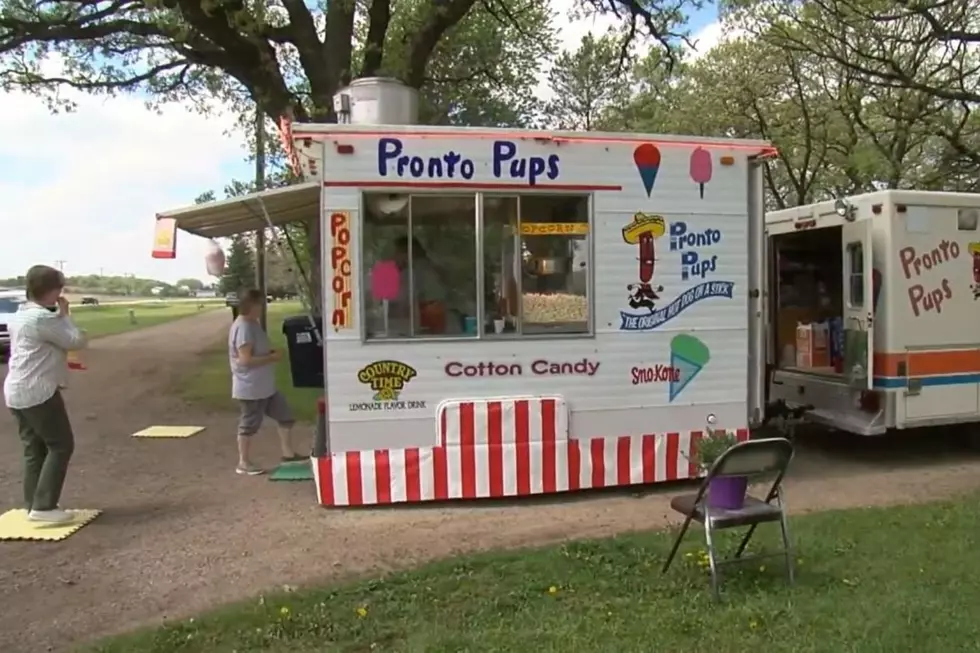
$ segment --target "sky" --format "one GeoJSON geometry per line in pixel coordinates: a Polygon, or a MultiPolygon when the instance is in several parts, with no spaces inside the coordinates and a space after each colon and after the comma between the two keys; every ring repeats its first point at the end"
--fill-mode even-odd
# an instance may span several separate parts
{"type": "MultiPolygon", "coordinates": [[[[181,278],[198,278],[209,282],[204,263],[206,240],[179,232],[176,260],[151,259],[155,213],[190,205],[204,191],[220,191],[231,179],[249,179],[253,174],[253,165],[246,162],[241,134],[229,133],[234,120],[228,115],[201,115],[182,105],[168,105],[157,111],[148,110],[141,98],[133,96],[99,97],[66,90],[65,94],[78,104],[73,113],[52,114],[40,99],[18,92],[2,95],[0,120],[4,133],[0,146],[0,279],[20,275],[37,262],[60,266],[67,275],[95,274],[127,275],[173,282],[181,278]]],[[[566,17],[575,0],[552,0],[564,49],[574,50],[586,33],[600,34],[616,22],[614,17],[572,22],[566,17]]],[[[701,54],[720,40],[721,32],[716,9],[710,5],[689,16],[689,26],[701,54]]]]}

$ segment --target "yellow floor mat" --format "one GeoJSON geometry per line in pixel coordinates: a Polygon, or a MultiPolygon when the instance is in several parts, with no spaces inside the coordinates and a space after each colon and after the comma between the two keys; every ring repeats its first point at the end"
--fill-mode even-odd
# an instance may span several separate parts
{"type": "Polygon", "coordinates": [[[190,437],[204,430],[206,427],[194,426],[151,426],[133,434],[132,437],[153,438],[185,438],[190,437]]]}
{"type": "Polygon", "coordinates": [[[22,540],[41,541],[57,541],[64,540],[95,519],[102,512],[99,510],[66,510],[74,516],[72,521],[60,524],[54,524],[29,521],[26,509],[14,509],[0,515],[0,541],[22,540]]]}

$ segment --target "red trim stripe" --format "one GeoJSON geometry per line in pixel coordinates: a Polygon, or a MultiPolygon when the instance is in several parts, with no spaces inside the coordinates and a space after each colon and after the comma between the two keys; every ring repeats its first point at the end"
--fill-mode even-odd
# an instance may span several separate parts
{"type": "Polygon", "coordinates": [[[436,500],[444,500],[448,498],[448,468],[446,452],[445,435],[447,432],[447,423],[446,412],[442,410],[441,423],[441,431],[443,434],[443,446],[435,447],[433,452],[434,496],[436,500]]]}
{"type": "Polygon", "coordinates": [[[363,505],[363,500],[361,465],[361,452],[357,451],[352,451],[347,453],[346,462],[348,501],[348,505],[363,505]]]}
{"type": "Polygon", "coordinates": [[[475,438],[475,408],[473,403],[467,402],[459,405],[460,434],[461,440],[460,445],[462,498],[477,498],[477,480],[475,438]]]}
{"type": "Polygon", "coordinates": [[[529,404],[525,399],[514,402],[515,410],[516,450],[516,481],[517,495],[530,495],[531,480],[530,457],[530,441],[529,404]]]}
{"type": "Polygon", "coordinates": [[[601,439],[592,439],[590,442],[590,451],[592,466],[592,486],[596,488],[601,488],[605,487],[605,467],[604,452],[605,440],[601,439]]]}
{"type": "MultiPolygon", "coordinates": [[[[558,431],[560,399],[486,401],[487,417],[485,423],[476,423],[476,402],[458,402],[458,447],[442,446],[393,450],[348,451],[316,459],[318,499],[322,505],[382,505],[400,501],[415,503],[423,501],[423,483],[421,462],[425,457],[432,456],[433,499],[449,499],[449,456],[460,455],[459,488],[460,498],[506,497],[504,481],[509,473],[517,472],[515,496],[530,495],[539,477],[542,493],[558,492],[559,474],[567,474],[569,491],[582,489],[583,464],[588,464],[592,487],[624,486],[639,483],[671,481],[684,477],[683,460],[687,459],[687,473],[696,478],[700,473],[693,461],[704,436],[704,431],[689,431],[690,449],[681,449],[682,438],[689,437],[678,432],[616,437],[611,455],[615,460],[606,460],[606,450],[610,448],[609,438],[590,438],[587,443],[577,439],[565,440],[558,431]],[[513,414],[514,442],[506,441],[505,412],[508,416],[513,414]],[[531,410],[537,410],[541,419],[539,432],[531,433],[531,410]],[[504,458],[512,451],[516,458],[516,470],[504,469],[504,458]],[[479,447],[485,447],[489,460],[485,467],[478,464],[479,447]],[[541,450],[541,464],[531,467],[532,448],[541,450]],[[364,483],[374,488],[372,501],[365,501],[364,483]],[[558,466],[559,447],[567,454],[567,465],[558,466]],[[334,483],[344,484],[346,497],[335,492],[334,483]],[[607,468],[614,465],[614,480],[607,481],[607,468]],[[665,470],[658,470],[660,456],[665,460],[665,470]],[[490,474],[485,482],[479,474],[490,474]]],[[[444,438],[447,434],[448,410],[440,414],[440,425],[444,438]]],[[[732,430],[740,441],[750,438],[750,432],[745,428],[732,430]]]]}
{"type": "Polygon", "coordinates": [[[690,447],[688,459],[688,474],[689,478],[697,478],[700,474],[696,460],[699,443],[702,437],[702,431],[692,431],[690,435],[690,447]]]}
{"type": "Polygon", "coordinates": [[[652,143],[660,147],[701,148],[719,150],[745,151],[763,156],[772,157],[778,154],[778,149],[771,145],[728,142],[721,140],[692,139],[660,140],[643,135],[631,134],[616,135],[558,134],[550,132],[535,132],[502,129],[492,130],[468,129],[464,131],[452,129],[443,130],[328,130],[304,132],[295,130],[292,135],[293,141],[314,140],[333,140],[345,138],[379,138],[383,137],[466,140],[507,139],[559,144],[565,143],[624,144],[652,143]]]}
{"type": "Polygon", "coordinates": [[[419,448],[411,448],[405,450],[406,486],[406,498],[408,502],[417,502],[421,500],[421,480],[419,460],[419,448]]]}
{"type": "Polygon", "coordinates": [[[656,481],[656,435],[647,435],[642,437],[642,481],[645,485],[656,481]]]}
{"type": "Polygon", "coordinates": [[[377,504],[387,504],[391,503],[391,482],[390,453],[388,449],[375,451],[375,481],[377,504]]]}
{"type": "Polygon", "coordinates": [[[665,453],[666,463],[666,472],[665,479],[659,479],[662,480],[673,481],[678,479],[678,466],[680,437],[680,433],[668,433],[665,437],[665,443],[666,449],[665,453]]]}
{"type": "Polygon", "coordinates": [[[557,485],[557,408],[555,399],[547,399],[540,402],[541,412],[542,436],[542,492],[547,493],[552,493],[556,491],[557,485]]]}
{"type": "Polygon", "coordinates": [[[631,482],[631,438],[627,436],[623,436],[618,438],[617,444],[616,465],[617,474],[616,475],[618,485],[629,485],[631,482]]]}
{"type": "Polygon", "coordinates": [[[576,439],[568,440],[568,487],[570,491],[578,491],[581,487],[581,442],[576,439]]]}
{"type": "Polygon", "coordinates": [[[491,497],[504,497],[503,472],[503,409],[500,401],[493,401],[487,404],[488,459],[489,490],[491,497]]]}
{"type": "Polygon", "coordinates": [[[326,505],[336,505],[336,498],[334,492],[333,463],[333,456],[318,457],[314,463],[318,466],[319,480],[319,491],[321,504],[326,505]]]}
{"type": "Polygon", "coordinates": [[[452,182],[446,181],[428,182],[400,179],[395,181],[327,181],[323,182],[324,187],[357,188],[414,188],[437,189],[482,190],[554,190],[577,192],[606,191],[622,191],[622,185],[568,184],[545,184],[539,183],[532,185],[520,183],[478,182],[468,181],[452,182]]]}

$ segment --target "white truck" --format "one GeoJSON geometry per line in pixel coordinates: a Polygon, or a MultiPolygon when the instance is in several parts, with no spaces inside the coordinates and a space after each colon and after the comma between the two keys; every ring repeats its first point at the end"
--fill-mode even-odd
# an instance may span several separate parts
{"type": "Polygon", "coordinates": [[[889,190],[767,213],[769,275],[767,308],[771,399],[811,408],[806,415],[814,421],[855,434],[880,435],[895,429],[979,421],[980,409],[980,197],[976,194],[889,190]]]}
{"type": "Polygon", "coordinates": [[[10,317],[19,310],[19,306],[25,299],[25,295],[23,290],[0,290],[0,361],[5,361],[9,355],[10,339],[8,324],[10,317]]]}

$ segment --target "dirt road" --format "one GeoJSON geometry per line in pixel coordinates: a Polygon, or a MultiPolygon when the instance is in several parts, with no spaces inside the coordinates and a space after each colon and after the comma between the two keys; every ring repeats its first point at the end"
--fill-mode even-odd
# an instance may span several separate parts
{"type": "MultiPolygon", "coordinates": [[[[493,503],[467,507],[444,506],[358,511],[329,511],[316,507],[311,484],[269,483],[266,479],[235,476],[233,415],[202,413],[165,394],[177,374],[226,333],[228,314],[222,310],[98,341],[85,356],[89,371],[77,373],[67,394],[78,442],[64,502],[68,507],[104,509],[104,515],[62,543],[0,543],[0,651],[67,651],[74,645],[96,637],[191,614],[223,602],[246,598],[285,584],[304,584],[478,549],[533,544],[575,537],[597,536],[665,525],[671,487],[647,493],[605,492],[509,504],[493,503]],[[129,434],[150,424],[191,424],[207,426],[207,432],[186,440],[149,441],[130,438],[129,434]]],[[[927,500],[980,485],[980,457],[957,448],[937,436],[901,441],[820,440],[800,454],[788,486],[790,505],[795,511],[927,500]]],[[[10,415],[0,410],[0,507],[16,506],[20,493],[19,445],[10,415]]],[[[273,436],[259,440],[260,457],[272,462],[276,455],[273,436]]]]}

